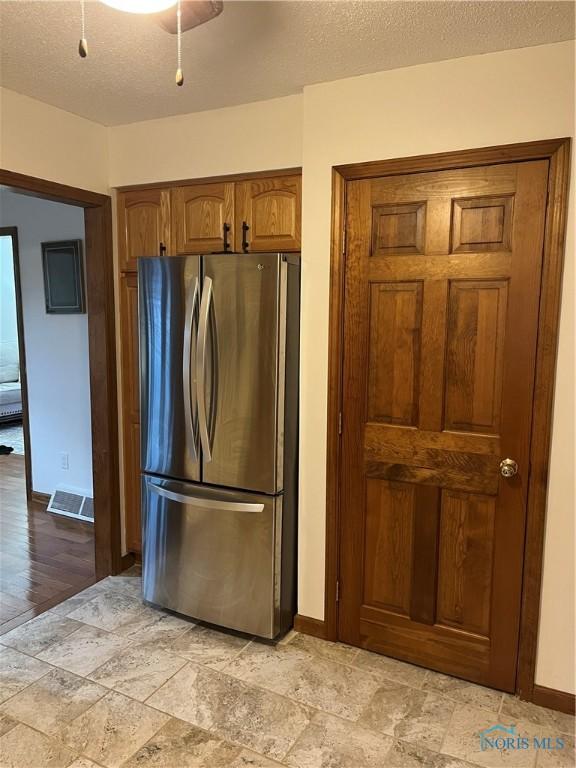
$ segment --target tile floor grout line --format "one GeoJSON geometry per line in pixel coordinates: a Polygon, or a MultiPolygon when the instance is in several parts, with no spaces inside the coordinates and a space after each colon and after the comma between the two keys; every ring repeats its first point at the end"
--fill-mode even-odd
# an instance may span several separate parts
{"type": "Polygon", "coordinates": [[[456,711],[456,704],[453,709],[447,726],[445,730],[441,745],[438,751],[438,754],[443,754],[442,751],[445,743],[453,721],[456,711]]]}
{"type": "MultiPolygon", "coordinates": [[[[4,646],[4,647],[26,656],[31,659],[35,659],[38,661],[51,667],[52,669],[47,672],[36,680],[30,683],[23,688],[22,691],[42,678],[54,670],[64,671],[68,673],[89,681],[94,683],[85,675],[80,674],[64,667],[40,658],[27,652],[16,649],[9,646],[4,646]]],[[[84,627],[87,627],[98,630],[107,634],[113,634],[92,625],[86,624],[79,622],[82,626],[63,639],[69,638],[72,635],[79,631],[84,627]]],[[[62,639],[50,644],[46,649],[38,652],[41,653],[60,642],[62,642],[62,639]]],[[[117,651],[108,659],[110,660],[124,651],[117,651]]],[[[133,644],[128,641],[130,648],[133,644]]],[[[1,702],[0,707],[1,707],[4,702],[1,702]]],[[[118,635],[114,635],[117,637],[122,637],[118,635]]],[[[86,674],[92,674],[92,672],[86,674]]],[[[113,690],[112,688],[107,690],[113,690]]],[[[136,701],[138,700],[134,699],[132,700],[136,701]]]]}
{"type": "MultiPolygon", "coordinates": [[[[380,735],[384,735],[410,745],[415,746],[417,742],[407,742],[394,736],[390,736],[360,723],[361,714],[354,719],[344,717],[295,699],[285,694],[278,693],[272,689],[254,683],[250,681],[243,680],[230,674],[226,670],[234,660],[243,654],[246,650],[254,641],[250,640],[238,652],[233,659],[229,660],[222,669],[215,669],[211,667],[206,663],[191,660],[168,651],[162,650],[169,655],[183,661],[182,667],[178,670],[159,686],[156,690],[143,700],[133,698],[130,694],[125,693],[101,684],[99,685],[107,691],[97,700],[100,701],[111,692],[124,696],[128,699],[149,707],[164,714],[170,719],[174,717],[172,714],[167,712],[147,703],[149,698],[162,688],[173,677],[188,664],[199,669],[207,669],[211,672],[217,675],[219,673],[223,675],[227,678],[232,679],[248,688],[258,689],[291,702],[304,709],[312,719],[318,713],[322,713],[335,718],[350,725],[356,725],[369,731],[380,735]]],[[[425,679],[419,688],[384,677],[381,673],[375,673],[370,670],[367,671],[359,668],[352,663],[356,661],[361,651],[357,650],[355,655],[350,664],[345,663],[335,659],[328,658],[327,660],[343,667],[348,667],[361,672],[365,675],[371,676],[375,683],[385,682],[392,682],[404,687],[410,688],[414,690],[420,690],[428,694],[433,693],[450,702],[456,707],[468,706],[489,712],[494,715],[498,716],[501,712],[504,700],[504,694],[500,695],[500,699],[497,710],[487,709],[481,705],[455,699],[441,691],[434,689],[423,689],[425,679]]],[[[84,626],[88,626],[100,631],[107,635],[112,635],[120,638],[128,643],[128,648],[137,648],[142,642],[118,633],[104,629],[98,626],[79,621],[76,619],[70,619],[77,622],[80,626],[64,637],[54,641],[54,643],[50,643],[45,649],[37,652],[38,654],[58,643],[71,637],[74,633],[79,631],[84,626]]],[[[83,675],[71,671],[50,662],[39,659],[34,655],[19,650],[10,646],[5,647],[30,658],[35,658],[42,663],[48,666],[56,669],[63,670],[74,676],[92,683],[97,681],[92,681],[87,675],[92,674],[103,665],[100,665],[90,672],[83,675]]],[[[230,743],[234,743],[243,748],[253,751],[257,754],[262,754],[252,748],[237,742],[232,742],[225,735],[221,735],[221,731],[207,731],[225,741],[230,741],[230,743]]],[[[45,674],[41,675],[38,679],[29,683],[5,701],[8,701],[49,674],[49,669],[45,674]]],[[[288,755],[309,725],[310,720],[295,740],[293,745],[289,748],[282,759],[285,760],[288,755]]],[[[316,653],[312,650],[303,651],[312,660],[325,658],[321,654],[316,653]]],[[[142,630],[154,625],[156,621],[152,620],[143,626],[142,630]]],[[[439,755],[445,744],[447,733],[446,729],[443,741],[438,752],[439,755]]],[[[116,594],[123,594],[127,597],[133,598],[133,595],[126,594],[117,588],[116,594]]],[[[195,625],[184,630],[182,634],[192,630],[199,625],[195,625]]],[[[121,650],[112,655],[108,661],[121,654],[121,650]]],[[[95,594],[95,597],[87,601],[84,606],[100,596],[95,594]]],[[[83,711],[88,712],[95,703],[83,711]]],[[[529,720],[528,723],[535,725],[540,725],[529,720]]],[[[194,727],[199,727],[192,723],[188,723],[194,727]]],[[[454,714],[453,712],[450,722],[451,724],[454,714]]],[[[135,597],[134,602],[140,603],[135,597]]],[[[183,718],[174,718],[181,720],[183,718]]],[[[560,729],[554,728],[560,732],[560,729]]]]}
{"type": "MultiPolygon", "coordinates": [[[[253,687],[264,692],[273,694],[302,707],[306,707],[314,711],[334,716],[348,723],[357,723],[361,715],[354,719],[347,718],[320,708],[313,705],[302,702],[287,695],[278,693],[274,690],[255,683],[243,680],[221,670],[216,670],[196,661],[192,661],[188,659],[183,659],[183,657],[176,657],[184,660],[185,664],[152,693],[144,700],[140,700],[135,698],[129,694],[122,691],[118,691],[113,688],[108,688],[108,686],[102,685],[102,687],[106,688],[107,693],[115,692],[125,696],[131,700],[141,704],[145,704],[156,710],[172,716],[168,713],[151,704],[147,703],[149,699],[173,678],[177,674],[188,664],[189,664],[200,669],[208,669],[212,672],[217,674],[219,673],[225,675],[226,677],[249,687],[253,687]]],[[[40,661],[56,669],[62,670],[63,669],[68,672],[91,682],[96,682],[91,680],[86,676],[73,672],[50,662],[45,661],[42,659],[37,659],[40,661]]],[[[84,622],[79,622],[82,626],[75,630],[66,637],[69,637],[79,631],[84,626],[92,627],[108,634],[116,634],[92,625],[82,623],[84,622]]],[[[473,706],[466,702],[456,701],[455,704],[473,706]]],[[[112,655],[108,661],[123,652],[124,651],[119,651],[112,655]]],[[[129,646],[126,650],[135,646],[138,647],[134,642],[130,641],[129,646]]],[[[439,693],[439,695],[453,702],[455,701],[449,697],[439,693]]],[[[38,658],[33,656],[24,652],[19,651],[17,652],[23,653],[30,658],[38,658]]],[[[404,685],[394,680],[389,680],[386,682],[392,682],[400,685],[404,685]]],[[[367,730],[377,733],[382,733],[368,727],[367,730]]],[[[128,639],[119,635],[118,635],[114,635],[126,640],[128,639]]],[[[311,655],[318,659],[318,654],[311,654],[311,655]]],[[[96,670],[93,670],[85,674],[91,674],[96,670]]],[[[52,645],[56,644],[61,641],[56,641],[52,645]]],[[[33,682],[28,685],[33,685],[35,681],[33,682]]],[[[415,689],[412,687],[413,690],[422,690],[420,689],[415,689]]],[[[380,682],[379,680],[375,680],[375,682],[380,682]]],[[[48,646],[46,650],[51,646],[48,646]]],[[[347,664],[342,666],[348,666],[347,664]]],[[[49,675],[49,672],[45,673],[49,675]]],[[[46,675],[42,675],[43,678],[46,675]]],[[[411,687],[410,685],[405,687],[411,687]]]]}
{"type": "MultiPolygon", "coordinates": [[[[189,726],[197,729],[213,737],[215,736],[222,741],[242,749],[245,749],[267,759],[281,763],[281,760],[277,760],[262,752],[260,752],[252,746],[248,746],[241,742],[235,740],[227,735],[223,735],[220,730],[210,730],[188,720],[183,717],[175,715],[150,704],[149,706],[155,710],[167,715],[172,720],[176,720],[184,723],[189,726]]],[[[310,723],[310,719],[301,732],[298,736],[297,740],[310,723]]],[[[283,756],[282,760],[286,759],[283,756]]]]}
{"type": "MultiPolygon", "coordinates": [[[[95,680],[89,676],[93,675],[117,657],[125,653],[139,650],[143,653],[147,652],[142,647],[143,644],[127,640],[127,638],[121,638],[126,640],[129,644],[127,648],[116,652],[94,669],[87,673],[85,678],[93,682],[97,682],[110,690],[114,690],[120,693],[125,693],[113,687],[110,687],[105,684],[95,680]]],[[[162,649],[146,649],[149,654],[162,654],[174,659],[183,662],[180,668],[174,674],[185,666],[186,660],[180,657],[170,653],[162,649]]],[[[147,699],[133,699],[142,703],[147,699]]],[[[122,637],[118,635],[113,635],[116,637],[122,637]]],[[[171,675],[169,679],[174,676],[171,675]]]]}
{"type": "Polygon", "coordinates": [[[268,757],[264,754],[259,752],[251,747],[247,747],[239,742],[235,742],[227,737],[223,737],[218,732],[207,730],[207,729],[185,720],[183,718],[167,713],[164,714],[168,714],[169,720],[142,745],[131,755],[121,763],[120,768],[130,759],[154,739],[162,729],[168,725],[172,721],[176,721],[182,723],[191,728],[196,729],[209,736],[217,739],[222,743],[226,743],[232,746],[236,747],[240,750],[245,749],[253,752],[257,755],[263,757],[268,757]]]}
{"type": "MultiPolygon", "coordinates": [[[[416,743],[406,741],[397,737],[392,737],[376,729],[370,727],[359,722],[360,715],[355,719],[348,718],[330,711],[324,710],[311,704],[305,703],[267,688],[255,683],[245,681],[227,674],[225,676],[243,685],[274,695],[312,711],[312,715],[309,722],[304,729],[306,729],[315,715],[320,714],[335,718],[348,725],[355,725],[377,735],[386,736],[389,738],[395,738],[405,743],[414,745],[416,743]]],[[[164,713],[193,725],[195,724],[171,713],[161,709],[153,704],[146,704],[156,710],[164,713]]],[[[215,670],[197,662],[188,661],[189,664],[199,669],[210,669],[211,672],[225,674],[220,670],[215,670]]],[[[168,681],[168,680],[154,692],[157,693],[168,681]]],[[[155,694],[152,694],[144,701],[146,702],[155,694]]],[[[219,732],[207,731],[210,733],[215,733],[219,736],[219,732]]],[[[182,670],[178,670],[172,677],[173,677],[182,670]]]]}
{"type": "MultiPolygon", "coordinates": [[[[293,698],[285,694],[279,693],[270,688],[240,679],[224,671],[226,669],[214,669],[205,664],[178,656],[167,651],[164,651],[169,655],[180,659],[185,662],[178,670],[159,686],[156,690],[143,700],[135,698],[128,693],[120,691],[113,687],[109,687],[101,683],[98,683],[108,692],[113,691],[125,696],[131,700],[142,704],[146,703],[151,696],[152,696],[189,663],[199,668],[209,669],[213,672],[223,674],[227,677],[251,687],[279,696],[300,706],[308,707],[314,711],[332,715],[341,719],[347,722],[357,723],[360,719],[361,715],[354,719],[347,718],[328,711],[293,698]]],[[[32,655],[14,648],[10,648],[31,658],[35,658],[42,663],[47,664],[54,669],[63,670],[75,676],[93,683],[97,682],[88,677],[105,664],[112,660],[112,659],[125,651],[118,651],[100,665],[84,675],[81,675],[65,668],[39,658],[35,655],[32,655]]],[[[125,637],[98,627],[75,620],[81,625],[63,639],[69,638],[74,634],[79,631],[85,626],[91,627],[100,631],[120,637],[129,643],[128,647],[124,650],[131,650],[138,647],[138,643],[125,637]]],[[[493,714],[499,714],[493,710],[487,709],[479,705],[468,702],[456,700],[445,694],[435,690],[431,691],[457,705],[464,706],[470,706],[487,711],[493,714]]],[[[48,674],[52,671],[50,670],[35,681],[33,681],[13,695],[15,696],[22,692],[48,674]]],[[[62,639],[54,642],[38,653],[41,653],[53,646],[62,641],[62,639]]],[[[237,654],[235,658],[239,657],[253,641],[249,641],[245,647],[237,654]]],[[[394,680],[389,680],[389,682],[393,682],[399,685],[405,685],[394,680]]],[[[311,656],[318,658],[319,656],[310,652],[311,656]]],[[[152,705],[148,705],[158,711],[162,711],[152,705]]],[[[532,723],[532,720],[527,722],[538,725],[538,723],[532,723]]],[[[558,733],[563,733],[559,728],[558,733]]],[[[503,696],[499,708],[501,708],[503,696]]],[[[414,689],[418,691],[423,689],[414,689]]],[[[373,732],[379,733],[378,730],[373,732]]],[[[232,663],[232,659],[228,664],[232,663]]],[[[379,680],[374,681],[379,683],[379,680]]],[[[6,701],[12,698],[11,696],[6,701]]],[[[4,646],[9,648],[11,646],[4,646]]],[[[184,631],[190,631],[188,629],[184,631]]],[[[370,728],[368,730],[374,730],[370,728]]]]}
{"type": "Polygon", "coordinates": [[[499,719],[500,719],[502,715],[502,711],[504,700],[504,693],[502,693],[502,694],[498,708],[497,715],[499,719]]]}
{"type": "MultiPolygon", "coordinates": [[[[98,704],[102,702],[106,697],[113,693],[123,696],[126,695],[111,689],[107,689],[105,694],[76,716],[62,725],[70,726],[79,718],[84,716],[98,704]]],[[[66,742],[62,736],[62,728],[60,728],[58,732],[52,736],[54,740],[66,746],[70,749],[73,749],[68,742],[66,742]]],[[[92,758],[80,749],[79,753],[92,761],[92,758]]],[[[139,702],[131,697],[125,696],[135,703],[142,704],[142,702],[139,702]]],[[[163,723],[153,735],[156,735],[160,729],[168,723],[163,723]]],[[[166,713],[161,713],[166,715],[170,719],[171,716],[166,713]]],[[[127,759],[133,756],[134,752],[127,759]]]]}
{"type": "Polygon", "coordinates": [[[251,646],[254,641],[254,637],[248,641],[246,645],[241,648],[234,656],[225,663],[223,667],[216,671],[222,671],[235,661],[251,646]]]}
{"type": "MultiPolygon", "coordinates": [[[[304,734],[311,722],[307,723],[281,759],[277,760],[264,753],[260,752],[254,748],[228,738],[215,731],[210,731],[180,717],[175,716],[168,713],[164,713],[169,717],[168,721],[160,726],[149,739],[132,753],[120,764],[120,768],[156,736],[162,728],[168,725],[171,720],[176,720],[201,731],[213,737],[215,736],[221,741],[248,751],[272,761],[282,765],[304,734]]],[[[21,725],[34,731],[44,737],[63,745],[76,755],[73,762],[80,757],[84,757],[102,768],[107,768],[90,757],[84,750],[77,750],[71,746],[56,734],[48,734],[40,730],[36,727],[32,726],[13,717],[15,721],[16,725],[21,725]]],[[[352,723],[363,729],[375,734],[391,740],[390,750],[393,747],[395,740],[411,748],[422,748],[426,751],[432,753],[442,756],[452,757],[458,760],[463,760],[463,758],[444,752],[432,750],[415,742],[413,742],[372,729],[358,723],[352,723]]],[[[96,702],[67,723],[70,724],[87,712],[98,702],[96,702]]],[[[327,714],[350,725],[350,721],[337,715],[333,715],[320,711],[321,714],[327,714]]],[[[470,765],[476,767],[476,764],[472,764],[467,761],[470,765]]],[[[483,768],[479,765],[477,768],[483,768]]],[[[533,765],[528,768],[534,768],[533,765]]]]}
{"type": "MultiPolygon", "coordinates": [[[[91,759],[80,750],[75,749],[71,747],[65,742],[58,738],[57,738],[55,734],[47,734],[36,727],[15,718],[17,724],[29,729],[40,735],[44,738],[66,747],[74,756],[72,762],[68,764],[71,765],[80,757],[84,756],[88,759],[91,759]]],[[[11,732],[12,729],[1,736],[0,737],[0,743],[4,736],[11,732]]]]}
{"type": "Polygon", "coordinates": [[[0,704],[0,711],[1,713],[3,706],[16,696],[23,692],[28,688],[38,682],[49,674],[54,670],[50,669],[43,674],[39,677],[33,681],[25,685],[24,687],[8,697],[8,698],[3,700],[0,704]]]}

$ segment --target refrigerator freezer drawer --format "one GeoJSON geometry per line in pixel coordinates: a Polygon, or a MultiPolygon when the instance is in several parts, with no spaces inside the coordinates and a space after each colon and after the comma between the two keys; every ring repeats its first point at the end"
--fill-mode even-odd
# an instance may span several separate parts
{"type": "Polygon", "coordinates": [[[143,593],[145,600],[197,619],[266,638],[273,638],[280,632],[280,549],[282,522],[282,498],[222,490],[145,475],[143,481],[143,593]]]}

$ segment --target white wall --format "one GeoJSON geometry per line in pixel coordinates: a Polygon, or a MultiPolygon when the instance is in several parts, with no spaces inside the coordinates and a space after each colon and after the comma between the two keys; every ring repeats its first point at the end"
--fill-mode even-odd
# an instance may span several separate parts
{"type": "Polygon", "coordinates": [[[18,227],[19,258],[22,295],[28,386],[33,490],[42,493],[51,493],[59,483],[92,491],[92,467],[88,338],[87,315],[51,315],[46,313],[41,249],[40,242],[84,238],[84,218],[83,209],[17,194],[2,188],[0,192],[0,225],[18,227]],[[60,452],[69,453],[69,470],[60,469],[60,452]]]}
{"type": "Polygon", "coordinates": [[[302,97],[298,95],[222,109],[131,124],[110,128],[110,186],[115,186],[229,174],[300,166],[302,158],[302,97]]]}
{"type": "MultiPolygon", "coordinates": [[[[261,170],[299,167],[302,161],[302,97],[298,95],[222,109],[119,126],[110,129],[109,143],[110,155],[110,187],[161,181],[206,177],[261,170]]],[[[122,524],[122,547],[125,552],[125,528],[122,524]]],[[[122,424],[120,419],[119,430],[121,443],[123,441],[122,424]]],[[[119,393],[121,391],[121,372],[118,368],[119,393]]],[[[117,348],[120,343],[119,326],[117,322],[117,348]]],[[[121,503],[121,516],[124,521],[123,497],[121,503]]],[[[118,290],[116,273],[116,296],[118,290]]]]}
{"type": "Polygon", "coordinates": [[[108,189],[108,129],[98,124],[4,88],[0,88],[0,168],[93,191],[106,193],[108,189]]]}
{"type": "MultiPolygon", "coordinates": [[[[574,134],[574,43],[563,43],[446,61],[313,86],[304,90],[303,160],[303,215],[301,428],[299,562],[299,613],[317,618],[324,617],[324,581],[326,430],[331,170],[333,165],[567,136],[574,134]]],[[[544,578],[543,606],[536,682],[556,689],[574,691],[574,481],[573,393],[574,389],[574,293],[573,278],[574,240],[569,238],[566,255],[568,266],[564,292],[553,439],[555,460],[551,467],[544,578]]],[[[568,230],[574,231],[574,199],[572,195],[568,230]]]]}
{"type": "Polygon", "coordinates": [[[17,343],[18,339],[17,332],[16,296],[15,291],[12,245],[12,238],[9,236],[0,236],[0,342],[17,343]]]}

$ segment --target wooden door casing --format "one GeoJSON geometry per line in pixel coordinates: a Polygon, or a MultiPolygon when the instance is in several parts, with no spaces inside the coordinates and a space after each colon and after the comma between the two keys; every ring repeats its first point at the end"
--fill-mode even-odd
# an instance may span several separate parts
{"type": "Polygon", "coordinates": [[[224,226],[228,227],[227,240],[230,250],[232,250],[234,241],[234,183],[218,182],[177,187],[172,190],[172,214],[173,252],[178,255],[185,254],[219,252],[224,251],[224,226]]]}
{"type": "Polygon", "coordinates": [[[139,397],[139,356],[138,333],[138,291],[137,274],[129,273],[120,277],[121,336],[122,406],[123,440],[123,469],[124,503],[126,527],[126,544],[129,551],[141,553],[140,469],[140,420],[139,397]]]}
{"type": "Polygon", "coordinates": [[[236,237],[236,252],[247,250],[252,252],[289,251],[299,251],[301,246],[301,175],[253,179],[236,183],[236,208],[237,214],[236,237]],[[248,227],[247,233],[242,230],[244,222],[248,227]],[[244,235],[248,244],[247,248],[243,247],[244,235]]]}
{"type": "Polygon", "coordinates": [[[348,183],[345,294],[343,396],[344,410],[341,469],[340,588],[339,635],[342,640],[486,684],[514,691],[519,621],[532,402],[548,161],[538,161],[354,181],[348,183]],[[519,461],[519,474],[511,480],[500,479],[499,461],[507,455],[519,461]]]}
{"type": "Polygon", "coordinates": [[[137,258],[141,256],[159,256],[170,247],[170,193],[169,189],[154,188],[150,189],[119,192],[117,208],[118,216],[118,238],[119,266],[121,271],[137,271],[137,258]]]}

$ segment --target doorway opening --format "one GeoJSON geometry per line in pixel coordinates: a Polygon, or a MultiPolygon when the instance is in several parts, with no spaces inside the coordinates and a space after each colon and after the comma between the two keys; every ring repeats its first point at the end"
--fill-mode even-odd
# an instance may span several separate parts
{"type": "MultiPolygon", "coordinates": [[[[0,421],[0,455],[14,454],[23,457],[23,463],[29,454],[29,444],[27,423],[28,411],[24,342],[20,301],[20,285],[17,230],[12,227],[0,227],[0,421]]],[[[28,497],[29,473],[26,468],[27,499],[28,497]]]]}
{"type": "Polygon", "coordinates": [[[0,635],[58,603],[97,580],[121,570],[114,303],[110,197],[1,170],[2,215],[0,236],[2,289],[8,300],[2,302],[2,329],[0,335],[0,376],[13,394],[4,396],[3,401],[14,400],[4,421],[0,404],[0,435],[2,471],[2,517],[0,521],[3,584],[9,585],[1,594],[0,635]],[[72,263],[81,270],[73,282],[85,299],[85,307],[68,307],[60,301],[70,270],[61,270],[65,260],[60,249],[50,265],[46,254],[53,245],[75,247],[79,255],[72,263]],[[86,519],[92,507],[94,524],[46,511],[47,503],[55,490],[85,500],[86,519]],[[42,218],[45,229],[38,230],[42,218]]]}

